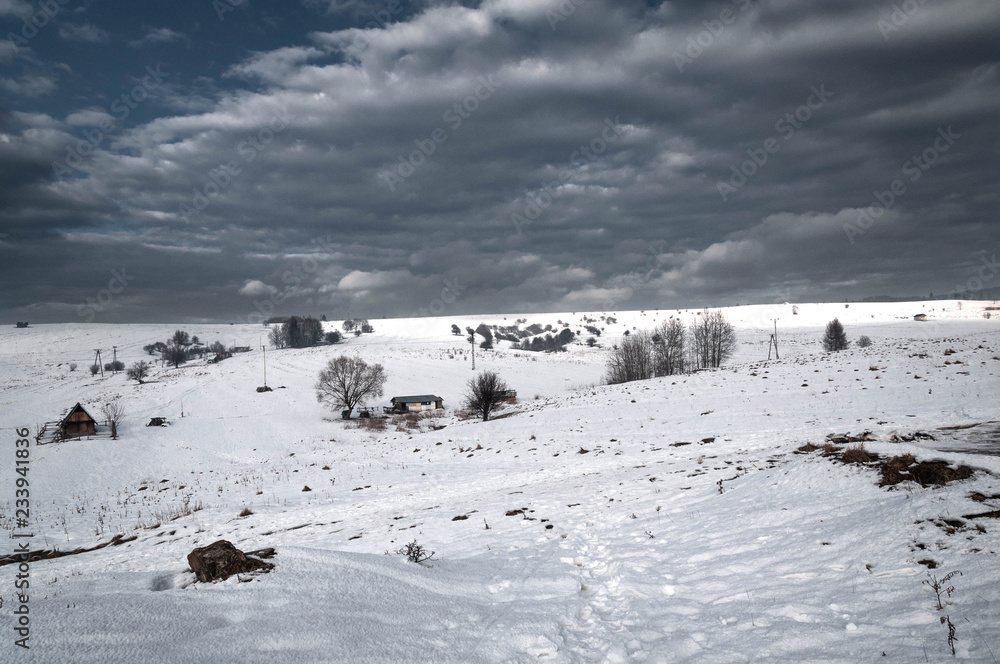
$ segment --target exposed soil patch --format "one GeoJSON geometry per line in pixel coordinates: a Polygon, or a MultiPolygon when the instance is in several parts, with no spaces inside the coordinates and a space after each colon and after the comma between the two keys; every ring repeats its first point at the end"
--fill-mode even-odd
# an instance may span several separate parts
{"type": "Polygon", "coordinates": [[[40,550],[6,556],[0,556],[0,566],[16,563],[58,558],[72,555],[76,555],[101,549],[110,545],[115,546],[138,539],[137,536],[125,537],[119,534],[113,537],[110,541],[88,548],[79,548],[69,551],[59,551],[58,549],[48,550],[40,550]]]}
{"type": "Polygon", "coordinates": [[[963,514],[963,519],[993,518],[1000,518],[1000,510],[993,510],[993,511],[964,515],[963,514]]]}

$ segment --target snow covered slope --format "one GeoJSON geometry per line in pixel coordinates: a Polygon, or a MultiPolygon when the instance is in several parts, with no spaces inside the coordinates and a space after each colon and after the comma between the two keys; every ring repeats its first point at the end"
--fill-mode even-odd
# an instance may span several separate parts
{"type": "MultiPolygon", "coordinates": [[[[1000,510],[1000,320],[983,318],[983,302],[881,303],[779,305],[727,308],[740,340],[735,357],[722,369],[608,387],[600,384],[608,349],[626,330],[649,328],[671,315],[690,321],[696,311],[605,312],[372,320],[376,331],[331,347],[267,351],[267,382],[277,390],[262,394],[261,326],[183,325],[202,340],[255,347],[216,365],[195,361],[176,369],[157,366],[147,384],[128,383],[122,374],[93,378],[85,370],[98,347],[130,364],[145,357],[141,346],[167,338],[178,325],[55,325],[0,330],[0,415],[7,461],[0,460],[0,524],[15,530],[15,427],[34,428],[80,400],[96,417],[101,400],[120,394],[128,412],[118,440],[99,438],[31,447],[31,548],[68,550],[136,536],[124,544],[30,564],[31,650],[21,652],[9,627],[0,649],[2,661],[75,662],[403,662],[664,662],[943,661],[952,658],[945,616],[955,628],[955,656],[992,663],[1000,656],[1000,521],[962,516],[1000,510]],[[435,393],[445,398],[446,414],[413,427],[392,424],[382,433],[350,427],[316,401],[313,386],[325,361],[343,352],[384,364],[389,377],[383,402],[395,394],[435,393]],[[471,370],[468,345],[450,326],[512,325],[517,317],[536,324],[604,327],[596,349],[577,344],[558,354],[476,349],[476,368],[496,370],[518,393],[520,402],[487,423],[455,417],[471,370]],[[909,483],[880,489],[876,470],[796,451],[806,443],[822,444],[827,434],[873,432],[868,451],[967,464],[978,470],[972,479],[932,489],[909,483]],[[278,553],[272,573],[205,585],[186,572],[186,553],[222,537],[244,550],[273,546],[278,553]],[[823,326],[836,315],[852,338],[871,336],[873,346],[825,355],[819,344],[823,326]],[[394,551],[414,539],[437,555],[425,566],[408,562],[394,551]],[[939,611],[930,583],[955,569],[952,592],[939,611]],[[778,319],[781,360],[765,361],[774,318],[778,319]],[[170,427],[144,427],[152,416],[167,417],[170,427]],[[891,441],[925,431],[935,440],[891,441]]],[[[15,564],[0,567],[3,621],[13,626],[15,564]]]]}

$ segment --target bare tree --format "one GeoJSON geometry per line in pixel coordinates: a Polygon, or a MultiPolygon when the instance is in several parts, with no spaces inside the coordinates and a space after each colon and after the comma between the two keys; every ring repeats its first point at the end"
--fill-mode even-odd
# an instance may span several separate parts
{"type": "Polygon", "coordinates": [[[187,361],[188,357],[187,350],[182,346],[171,341],[162,352],[162,357],[167,363],[172,365],[176,368],[187,361]]]}
{"type": "Polygon", "coordinates": [[[122,404],[119,396],[115,396],[101,405],[101,412],[110,427],[112,440],[117,438],[117,428],[124,417],[125,412],[124,405],[122,404]]]}
{"type": "Polygon", "coordinates": [[[474,378],[468,381],[465,402],[466,407],[481,417],[483,421],[487,421],[492,413],[496,411],[507,395],[509,388],[496,372],[490,371],[483,371],[474,378]]]}
{"type": "Polygon", "coordinates": [[[354,408],[366,398],[382,396],[387,375],[381,364],[369,365],[358,357],[351,358],[343,355],[329,361],[327,365],[320,373],[316,388],[318,401],[334,409],[341,408],[346,409],[346,417],[349,418],[354,408]]]}
{"type": "Polygon", "coordinates": [[[276,325],[271,327],[269,333],[269,341],[272,346],[277,349],[281,349],[286,347],[287,341],[281,325],[276,325]]]}
{"type": "Polygon", "coordinates": [[[613,347],[607,363],[606,383],[614,384],[650,378],[654,376],[653,344],[652,337],[648,331],[642,330],[623,337],[620,342],[613,347]]]}
{"type": "Polygon", "coordinates": [[[683,324],[679,319],[672,318],[662,322],[654,329],[652,339],[654,346],[654,372],[656,376],[665,376],[683,373],[685,368],[685,356],[686,332],[683,324]]]}
{"type": "Polygon", "coordinates": [[[144,361],[140,361],[133,364],[126,372],[127,379],[136,380],[139,384],[143,384],[145,379],[148,375],[151,365],[144,361]]]}
{"type": "Polygon", "coordinates": [[[735,349],[736,343],[736,337],[734,328],[726,319],[721,311],[708,312],[707,308],[691,326],[691,352],[690,357],[692,365],[696,368],[717,368],[730,358],[735,349]]]}

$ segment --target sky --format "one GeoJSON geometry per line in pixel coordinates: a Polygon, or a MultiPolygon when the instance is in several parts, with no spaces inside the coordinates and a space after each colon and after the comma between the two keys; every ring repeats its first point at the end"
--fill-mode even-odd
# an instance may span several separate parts
{"type": "Polygon", "coordinates": [[[919,295],[978,297],[999,287],[1000,3],[990,0],[656,2],[632,0],[345,0],[116,2],[95,0],[0,1],[0,322],[256,322],[272,315],[308,314],[338,319],[509,312],[651,309],[919,295]]]}

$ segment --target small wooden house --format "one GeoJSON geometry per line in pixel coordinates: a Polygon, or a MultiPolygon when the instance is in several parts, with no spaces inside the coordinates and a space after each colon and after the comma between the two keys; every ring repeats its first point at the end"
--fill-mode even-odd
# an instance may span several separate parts
{"type": "Polygon", "coordinates": [[[925,313],[921,313],[916,315],[912,318],[916,321],[926,321],[927,317],[925,313]]]}
{"type": "Polygon", "coordinates": [[[443,397],[432,395],[415,395],[413,396],[397,396],[390,399],[392,406],[390,410],[395,413],[418,412],[437,409],[443,409],[443,397]]]}
{"type": "Polygon", "coordinates": [[[84,409],[80,403],[77,403],[59,423],[58,428],[58,435],[64,438],[69,438],[96,435],[97,421],[84,409]]]}

